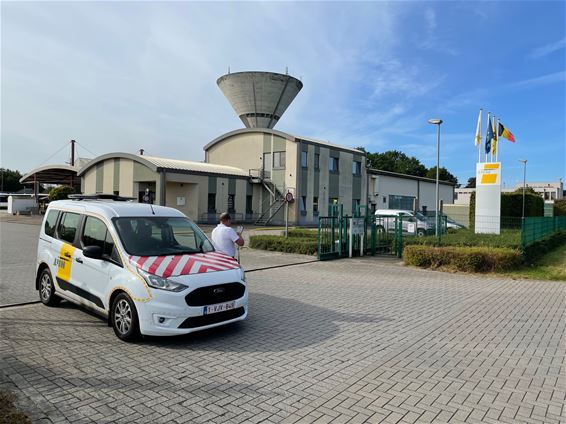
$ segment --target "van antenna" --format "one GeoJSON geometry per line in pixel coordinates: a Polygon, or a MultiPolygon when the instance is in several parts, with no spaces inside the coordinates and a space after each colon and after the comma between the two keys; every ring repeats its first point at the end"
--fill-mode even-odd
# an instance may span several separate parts
{"type": "Polygon", "coordinates": [[[155,214],[151,201],[149,190],[149,188],[146,188],[146,191],[143,200],[147,202],[149,204],[152,214],[155,215],[155,214]]]}

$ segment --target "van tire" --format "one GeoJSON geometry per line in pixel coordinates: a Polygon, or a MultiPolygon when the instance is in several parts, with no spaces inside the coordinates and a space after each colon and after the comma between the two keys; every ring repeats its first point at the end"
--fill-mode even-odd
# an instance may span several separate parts
{"type": "Polygon", "coordinates": [[[383,234],[385,233],[385,229],[382,225],[378,225],[376,228],[376,232],[379,234],[383,234]]]}
{"type": "Polygon", "coordinates": [[[421,228],[420,228],[418,229],[417,230],[417,236],[420,237],[424,237],[426,234],[426,230],[425,230],[421,228]]]}
{"type": "Polygon", "coordinates": [[[39,278],[38,291],[40,299],[43,304],[47,306],[53,307],[58,305],[61,299],[55,294],[55,289],[52,276],[50,271],[48,268],[44,268],[41,272],[39,278]]]}
{"type": "Polygon", "coordinates": [[[133,342],[140,339],[139,320],[137,312],[134,303],[128,295],[122,292],[117,295],[111,305],[110,314],[112,326],[117,337],[122,340],[128,342],[133,342]]]}

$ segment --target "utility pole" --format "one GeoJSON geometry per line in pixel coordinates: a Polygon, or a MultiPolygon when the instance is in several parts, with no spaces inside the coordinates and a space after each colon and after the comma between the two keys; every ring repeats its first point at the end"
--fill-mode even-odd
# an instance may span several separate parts
{"type": "Polygon", "coordinates": [[[525,215],[525,203],[526,183],[526,168],[527,160],[519,160],[519,162],[523,163],[524,172],[523,179],[523,190],[522,209],[522,218],[524,221],[525,215]]]}

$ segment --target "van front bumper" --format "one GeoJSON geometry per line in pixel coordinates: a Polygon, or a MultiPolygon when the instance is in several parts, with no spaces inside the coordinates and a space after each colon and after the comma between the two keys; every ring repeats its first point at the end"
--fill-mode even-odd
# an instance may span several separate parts
{"type": "Polygon", "coordinates": [[[205,306],[189,306],[184,298],[191,292],[174,293],[151,288],[153,297],[149,302],[136,302],[140,325],[140,330],[143,335],[162,336],[186,334],[211,328],[243,320],[247,317],[248,309],[248,291],[246,287],[244,295],[237,299],[221,302],[223,303],[234,302],[233,308],[220,312],[205,314],[205,306]]]}

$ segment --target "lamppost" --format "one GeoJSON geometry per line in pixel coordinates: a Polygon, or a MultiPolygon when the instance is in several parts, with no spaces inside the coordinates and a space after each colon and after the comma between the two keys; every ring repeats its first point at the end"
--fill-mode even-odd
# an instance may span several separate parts
{"type": "Polygon", "coordinates": [[[435,222],[436,220],[435,229],[435,234],[438,240],[440,236],[439,225],[439,179],[439,159],[440,153],[439,155],[440,149],[440,127],[443,122],[441,119],[429,119],[427,123],[439,126],[438,127],[437,148],[437,153],[436,174],[435,197],[435,222]]]}
{"type": "Polygon", "coordinates": [[[527,161],[526,159],[524,160],[519,160],[519,162],[523,163],[523,184],[522,213],[522,219],[524,219],[525,215],[525,201],[526,181],[526,167],[527,161]]]}

